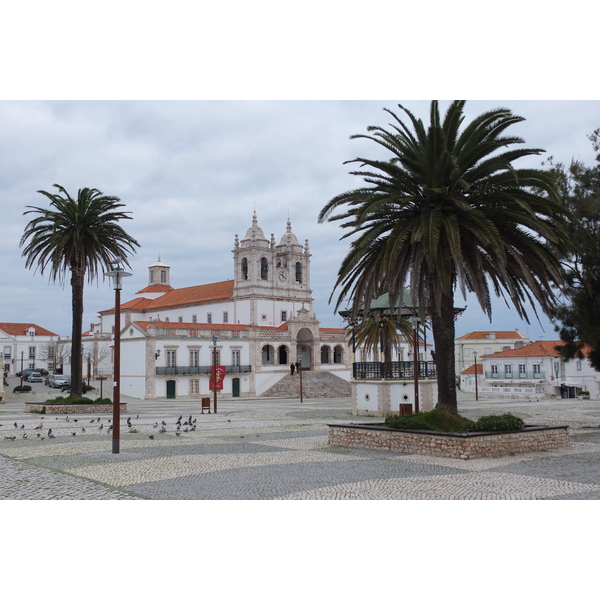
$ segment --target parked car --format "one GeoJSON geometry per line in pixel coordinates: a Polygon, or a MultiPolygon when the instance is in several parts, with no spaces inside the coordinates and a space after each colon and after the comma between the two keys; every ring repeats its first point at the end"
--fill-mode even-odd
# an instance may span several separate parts
{"type": "Polygon", "coordinates": [[[25,369],[22,372],[20,371],[16,373],[16,376],[19,377],[23,376],[23,379],[26,379],[30,373],[31,373],[37,370],[36,369],[31,368],[25,369]]]}
{"type": "Polygon", "coordinates": [[[27,376],[26,380],[31,383],[37,382],[41,383],[43,380],[41,373],[37,371],[33,371],[27,376]]]}
{"type": "MultiPolygon", "coordinates": [[[[71,383],[71,379],[67,379],[60,387],[62,392],[69,391],[70,391],[71,383]]],[[[87,393],[85,392],[89,390],[87,389],[92,389],[91,386],[88,386],[84,383],[82,383],[82,393],[87,393]]]]}
{"type": "Polygon", "coordinates": [[[57,388],[62,387],[63,384],[67,381],[67,377],[63,375],[57,374],[53,374],[49,376],[48,384],[50,387],[57,388]]]}

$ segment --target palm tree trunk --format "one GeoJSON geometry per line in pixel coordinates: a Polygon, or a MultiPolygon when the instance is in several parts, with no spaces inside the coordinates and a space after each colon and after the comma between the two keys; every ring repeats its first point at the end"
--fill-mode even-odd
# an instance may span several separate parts
{"type": "Polygon", "coordinates": [[[435,347],[435,360],[437,373],[438,391],[438,406],[454,413],[458,413],[457,402],[455,365],[455,321],[453,292],[442,294],[440,305],[438,312],[434,302],[431,308],[432,327],[435,347]]]}
{"type": "Polygon", "coordinates": [[[71,338],[72,342],[71,349],[71,395],[78,398],[82,398],[82,375],[81,364],[82,346],[83,302],[84,274],[81,268],[72,267],[71,271],[72,275],[71,279],[72,295],[72,333],[71,338]]]}

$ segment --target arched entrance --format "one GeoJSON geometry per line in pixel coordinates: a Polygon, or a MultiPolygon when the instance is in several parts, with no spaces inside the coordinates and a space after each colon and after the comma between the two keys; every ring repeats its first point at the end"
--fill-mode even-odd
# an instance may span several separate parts
{"type": "Polygon", "coordinates": [[[281,345],[278,349],[278,364],[283,365],[287,365],[288,363],[288,350],[286,346],[285,345],[281,345]]]}
{"type": "Polygon", "coordinates": [[[312,362],[312,345],[313,337],[312,333],[308,328],[304,328],[299,330],[297,337],[297,354],[298,360],[301,360],[303,370],[304,369],[310,369],[312,362]]]}

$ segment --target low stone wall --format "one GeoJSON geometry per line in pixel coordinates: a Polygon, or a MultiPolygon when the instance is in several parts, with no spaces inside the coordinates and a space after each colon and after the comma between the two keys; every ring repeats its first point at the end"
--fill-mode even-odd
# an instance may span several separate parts
{"type": "MultiPolygon", "coordinates": [[[[25,412],[38,412],[45,407],[45,414],[72,414],[81,413],[85,414],[94,413],[113,413],[113,404],[65,404],[61,405],[30,402],[25,402],[25,412]]],[[[127,411],[127,403],[120,403],[120,412],[123,413],[127,411]]]]}
{"type": "Polygon", "coordinates": [[[513,454],[532,452],[571,446],[566,426],[545,427],[529,426],[525,430],[516,432],[464,433],[454,433],[398,430],[380,426],[351,424],[343,425],[335,425],[329,424],[329,445],[355,448],[379,450],[410,454],[419,454],[468,460],[476,458],[497,457],[513,454]]]}

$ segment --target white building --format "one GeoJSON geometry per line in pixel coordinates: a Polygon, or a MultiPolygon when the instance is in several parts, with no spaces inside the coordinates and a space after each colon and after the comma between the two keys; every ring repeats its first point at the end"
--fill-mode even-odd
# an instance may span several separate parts
{"type": "MultiPolygon", "coordinates": [[[[520,348],[507,350],[478,358],[478,368],[481,360],[481,369],[478,381],[478,391],[483,396],[493,396],[539,398],[554,396],[559,397],[576,397],[578,391],[588,391],[592,397],[598,397],[600,393],[600,373],[591,367],[588,358],[564,360],[554,348],[564,343],[559,341],[537,341],[520,348]]],[[[475,392],[472,368],[461,372],[461,388],[468,392],[475,392]]]]}
{"type": "Polygon", "coordinates": [[[23,369],[38,368],[50,371],[54,370],[54,357],[56,343],[62,339],[55,333],[33,323],[0,323],[0,342],[3,352],[3,371],[12,376],[23,369]]]}
{"type": "MultiPolygon", "coordinates": [[[[135,397],[150,399],[209,395],[209,378],[215,350],[217,354],[217,364],[227,366],[223,395],[231,397],[260,395],[290,372],[290,364],[300,361],[304,370],[329,370],[349,381],[351,361],[344,329],[322,328],[312,311],[313,301],[310,286],[310,256],[308,242],[301,246],[293,232],[288,218],[286,230],[278,244],[273,236],[268,240],[259,226],[254,212],[251,226],[242,240],[235,236],[233,252],[234,279],[177,289],[172,287],[170,267],[160,260],[149,267],[148,285],[136,293],[137,298],[121,305],[121,393],[135,397]]],[[[114,308],[100,312],[100,336],[114,333],[114,308]]]]}
{"type": "Polygon", "coordinates": [[[527,335],[517,330],[512,331],[476,331],[468,333],[460,337],[455,340],[455,371],[458,375],[474,364],[474,352],[479,357],[510,349],[520,348],[530,343],[527,335]]]}

